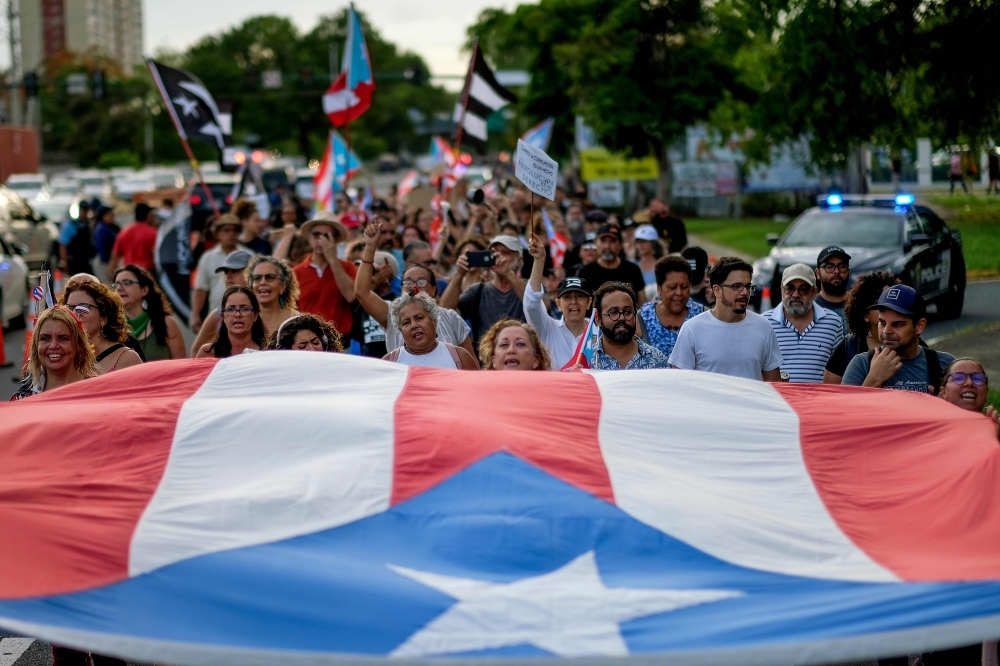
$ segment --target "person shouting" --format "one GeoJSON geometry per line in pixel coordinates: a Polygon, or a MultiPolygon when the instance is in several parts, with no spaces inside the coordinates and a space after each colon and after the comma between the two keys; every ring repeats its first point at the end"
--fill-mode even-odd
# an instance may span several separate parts
{"type": "Polygon", "coordinates": [[[475,358],[464,349],[451,344],[438,341],[436,329],[440,311],[439,307],[429,295],[423,292],[408,292],[393,301],[390,310],[391,325],[401,332],[403,345],[385,355],[385,360],[409,366],[431,367],[448,369],[479,370],[479,365],[475,358]]]}
{"type": "Polygon", "coordinates": [[[580,339],[588,327],[589,320],[588,315],[593,302],[592,293],[585,279],[577,277],[567,277],[560,281],[557,288],[555,300],[563,319],[556,319],[550,315],[543,300],[543,288],[542,284],[545,252],[541,239],[536,236],[530,241],[528,251],[535,260],[529,280],[524,292],[523,307],[526,318],[552,356],[552,363],[555,368],[561,368],[571,361],[580,339]]]}
{"type": "Polygon", "coordinates": [[[480,342],[480,359],[483,367],[487,370],[512,370],[547,371],[552,369],[549,354],[534,328],[523,322],[508,319],[499,321],[485,334],[480,342]]]}

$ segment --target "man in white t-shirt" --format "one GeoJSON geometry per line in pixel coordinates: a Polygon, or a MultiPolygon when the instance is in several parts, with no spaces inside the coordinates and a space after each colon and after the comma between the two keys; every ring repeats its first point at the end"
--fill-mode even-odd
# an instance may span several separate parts
{"type": "Polygon", "coordinates": [[[754,287],[751,282],[753,268],[740,258],[724,257],[718,260],[710,273],[710,284],[716,298],[715,307],[685,322],[682,326],[668,362],[675,368],[697,370],[757,380],[780,381],[781,351],[774,331],[767,319],[746,309],[754,287]]]}

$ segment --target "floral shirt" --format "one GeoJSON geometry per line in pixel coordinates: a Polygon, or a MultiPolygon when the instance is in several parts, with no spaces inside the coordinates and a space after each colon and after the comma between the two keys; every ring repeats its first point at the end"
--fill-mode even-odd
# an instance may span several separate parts
{"type": "MultiPolygon", "coordinates": [[[[663,326],[660,322],[655,310],[656,302],[648,302],[639,309],[639,314],[651,345],[659,350],[669,358],[678,337],[680,328],[673,330],[663,326]]],[[[687,304],[688,312],[684,321],[689,320],[706,310],[701,304],[689,298],[687,304]]]]}
{"type": "Polygon", "coordinates": [[[617,360],[603,352],[603,337],[601,337],[595,347],[593,368],[599,370],[663,369],[669,368],[668,357],[658,350],[637,337],[635,339],[638,344],[638,352],[623,369],[617,360]]]}

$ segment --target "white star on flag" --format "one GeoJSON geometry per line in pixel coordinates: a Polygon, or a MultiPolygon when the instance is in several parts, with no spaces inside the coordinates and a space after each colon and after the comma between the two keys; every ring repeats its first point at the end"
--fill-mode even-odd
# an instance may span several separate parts
{"type": "Polygon", "coordinates": [[[197,106],[198,102],[180,94],[178,97],[172,99],[173,102],[182,108],[182,112],[184,116],[193,115],[198,118],[197,106]]]}
{"type": "Polygon", "coordinates": [[[528,643],[562,657],[605,656],[623,656],[630,654],[619,629],[620,622],[700,604],[743,596],[742,592],[726,590],[677,590],[606,587],[600,577],[593,551],[589,551],[553,572],[504,584],[419,571],[389,564],[391,570],[455,598],[459,601],[412,635],[390,654],[395,657],[413,657],[474,651],[528,643]]]}

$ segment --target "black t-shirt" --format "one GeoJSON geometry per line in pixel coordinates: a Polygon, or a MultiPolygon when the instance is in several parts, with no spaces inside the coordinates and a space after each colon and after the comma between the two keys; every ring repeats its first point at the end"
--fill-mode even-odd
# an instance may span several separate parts
{"type": "Polygon", "coordinates": [[[652,224],[662,238],[669,241],[669,252],[674,253],[680,252],[687,244],[687,240],[686,227],[683,221],[678,218],[669,215],[655,217],[650,220],[652,224]]]}
{"type": "Polygon", "coordinates": [[[605,268],[597,262],[590,263],[582,267],[577,274],[580,277],[586,279],[589,287],[595,291],[604,283],[615,281],[630,284],[637,294],[644,291],[645,281],[641,270],[638,265],[626,260],[621,260],[618,266],[612,269],[605,268]]]}
{"type": "Polygon", "coordinates": [[[267,239],[260,237],[257,237],[245,243],[241,241],[242,244],[257,254],[268,255],[272,255],[272,244],[267,239]]]}
{"type": "MultiPolygon", "coordinates": [[[[389,351],[386,344],[386,332],[363,308],[357,300],[352,306],[353,320],[349,337],[351,341],[352,348],[359,346],[361,356],[381,358],[389,351]]],[[[392,301],[395,296],[392,292],[380,296],[387,301],[392,301]]]]}

